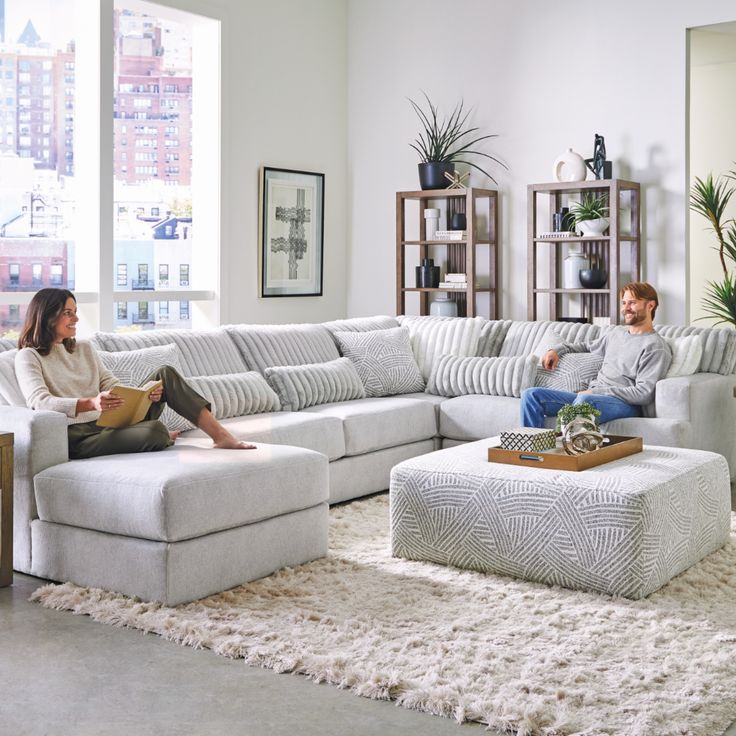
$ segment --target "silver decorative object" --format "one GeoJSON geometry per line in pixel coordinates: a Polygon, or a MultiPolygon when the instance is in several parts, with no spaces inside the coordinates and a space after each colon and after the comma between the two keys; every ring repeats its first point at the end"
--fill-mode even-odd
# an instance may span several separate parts
{"type": "Polygon", "coordinates": [[[600,447],[603,443],[604,438],[603,434],[599,431],[594,417],[590,416],[579,416],[561,427],[562,435],[562,442],[565,452],[570,455],[580,455],[600,447]]]}

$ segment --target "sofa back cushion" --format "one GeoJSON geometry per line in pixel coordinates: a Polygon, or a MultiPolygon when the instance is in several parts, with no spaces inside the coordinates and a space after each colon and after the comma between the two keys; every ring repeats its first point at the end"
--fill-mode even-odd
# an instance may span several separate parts
{"type": "Polygon", "coordinates": [[[698,335],[702,342],[702,355],[699,366],[699,372],[709,372],[727,375],[736,373],[736,330],[729,328],[712,328],[688,326],[655,325],[656,331],[665,338],[678,338],[691,335],[698,335]]]}
{"type": "Polygon", "coordinates": [[[352,318],[321,323],[323,327],[333,334],[337,332],[367,332],[377,330],[383,330],[398,327],[399,323],[395,317],[379,315],[380,316],[352,318]]]}
{"type": "Polygon", "coordinates": [[[340,357],[334,341],[329,331],[321,325],[311,324],[288,324],[286,325],[229,325],[224,328],[231,337],[248,369],[265,373],[266,368],[277,366],[292,366],[330,362],[340,357]]]}
{"type": "Polygon", "coordinates": [[[424,391],[425,383],[413,354],[408,327],[395,327],[394,328],[367,332],[335,332],[334,336],[342,354],[353,363],[369,397],[376,397],[424,391]]]}
{"type": "Polygon", "coordinates": [[[595,325],[584,323],[577,323],[545,321],[513,321],[509,328],[498,355],[504,357],[534,354],[541,356],[550,345],[561,340],[567,342],[582,342],[595,339],[599,334],[599,328],[595,325]]]}
{"type": "Polygon", "coordinates": [[[133,350],[149,347],[173,344],[179,348],[181,373],[186,376],[214,375],[245,372],[247,368],[233,342],[223,329],[205,331],[201,330],[153,330],[134,333],[105,333],[99,332],[94,335],[92,342],[99,349],[111,352],[133,350]]]}
{"type": "Polygon", "coordinates": [[[513,322],[512,320],[489,320],[484,325],[481,332],[478,349],[478,355],[484,357],[499,357],[499,354],[508,332],[513,322]]]}
{"type": "Polygon", "coordinates": [[[17,348],[17,341],[12,339],[4,338],[0,338],[0,353],[9,351],[17,348]]]}
{"type": "Polygon", "coordinates": [[[453,355],[459,357],[477,357],[482,332],[488,321],[481,317],[465,318],[425,316],[401,316],[397,318],[402,326],[408,327],[411,339],[412,349],[423,378],[427,380],[430,376],[435,362],[442,355],[453,355]]]}
{"type": "Polygon", "coordinates": [[[471,394],[519,397],[524,389],[533,386],[536,372],[538,359],[535,355],[511,357],[471,357],[461,358],[450,355],[444,355],[439,358],[435,364],[427,386],[427,392],[443,396],[453,397],[471,394]]]}
{"type": "Polygon", "coordinates": [[[15,357],[18,350],[15,348],[0,353],[0,405],[4,405],[25,407],[27,405],[17,380],[14,365],[15,357]]]}
{"type": "Polygon", "coordinates": [[[356,370],[348,358],[338,358],[329,362],[300,365],[273,366],[265,368],[266,379],[278,395],[283,411],[298,411],[310,406],[327,403],[346,401],[365,397],[365,390],[356,370]]]}

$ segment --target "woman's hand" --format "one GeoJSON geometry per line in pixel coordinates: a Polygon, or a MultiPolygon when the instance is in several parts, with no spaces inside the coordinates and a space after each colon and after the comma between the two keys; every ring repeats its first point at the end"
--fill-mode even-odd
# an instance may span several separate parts
{"type": "Polygon", "coordinates": [[[163,391],[163,386],[161,385],[149,393],[148,397],[151,401],[155,403],[160,401],[162,397],[163,391]]]}
{"type": "Polygon", "coordinates": [[[102,412],[117,408],[124,404],[124,400],[109,389],[108,391],[101,392],[95,397],[92,400],[95,409],[102,412]]]}

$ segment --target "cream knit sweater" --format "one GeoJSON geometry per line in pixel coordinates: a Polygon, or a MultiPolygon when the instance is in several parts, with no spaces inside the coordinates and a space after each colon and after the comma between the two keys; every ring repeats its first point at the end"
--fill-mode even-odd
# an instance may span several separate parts
{"type": "Polygon", "coordinates": [[[96,420],[101,412],[93,411],[76,414],[77,399],[95,397],[102,391],[109,390],[119,383],[113,374],[102,365],[93,346],[88,341],[77,341],[74,352],[69,354],[62,344],[54,344],[48,356],[42,356],[33,348],[23,348],[17,354],[15,360],[15,370],[20,388],[29,408],[56,411],[66,415],[70,424],[96,420]]]}

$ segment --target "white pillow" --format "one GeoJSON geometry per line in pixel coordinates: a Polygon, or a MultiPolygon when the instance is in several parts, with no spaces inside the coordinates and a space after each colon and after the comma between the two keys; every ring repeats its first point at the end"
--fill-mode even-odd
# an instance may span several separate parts
{"type": "Polygon", "coordinates": [[[688,336],[673,338],[663,338],[669,345],[672,351],[672,362],[665,376],[667,378],[692,375],[698,371],[703,352],[703,341],[699,335],[694,334],[688,336]]]}

